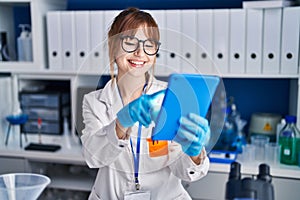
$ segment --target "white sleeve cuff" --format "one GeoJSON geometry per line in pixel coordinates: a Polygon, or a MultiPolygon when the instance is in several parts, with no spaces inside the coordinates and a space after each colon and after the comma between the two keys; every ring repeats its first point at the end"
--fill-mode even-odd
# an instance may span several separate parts
{"type": "Polygon", "coordinates": [[[112,125],[112,126],[108,127],[113,130],[109,130],[107,135],[108,139],[110,142],[112,144],[119,147],[120,148],[122,148],[128,145],[129,145],[129,141],[127,138],[126,140],[120,139],[117,137],[117,134],[115,129],[116,125],[116,121],[114,121],[112,125]]]}

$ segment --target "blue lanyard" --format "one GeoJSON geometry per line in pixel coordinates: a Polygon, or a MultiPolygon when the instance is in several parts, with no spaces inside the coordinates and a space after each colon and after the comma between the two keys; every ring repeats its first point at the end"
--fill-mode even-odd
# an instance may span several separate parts
{"type": "MultiPolygon", "coordinates": [[[[140,186],[138,178],[139,167],[140,153],[140,145],[141,137],[142,125],[139,123],[137,139],[136,150],[136,155],[134,152],[131,136],[130,139],[131,148],[132,152],[134,161],[134,172],[135,180],[136,190],[139,190],[140,188],[140,186]]],[[[147,84],[145,84],[143,88],[143,93],[144,95],[145,91],[147,84]]]]}
{"type": "MultiPolygon", "coordinates": [[[[142,126],[139,122],[138,132],[136,148],[136,153],[134,152],[133,145],[131,137],[130,136],[130,141],[132,153],[134,161],[134,172],[135,180],[136,190],[139,190],[140,188],[140,186],[138,178],[139,165],[140,151],[140,146],[141,134],[142,126]]],[[[145,92],[145,88],[146,90],[147,83],[146,83],[143,88],[143,95],[145,92]]],[[[120,92],[119,93],[120,95],[120,92]]]]}
{"type": "Polygon", "coordinates": [[[141,134],[142,126],[139,122],[138,132],[136,148],[136,154],[133,149],[132,139],[130,138],[131,149],[132,151],[134,162],[134,172],[135,180],[136,190],[139,190],[140,188],[138,177],[139,166],[140,150],[140,146],[141,134]]]}

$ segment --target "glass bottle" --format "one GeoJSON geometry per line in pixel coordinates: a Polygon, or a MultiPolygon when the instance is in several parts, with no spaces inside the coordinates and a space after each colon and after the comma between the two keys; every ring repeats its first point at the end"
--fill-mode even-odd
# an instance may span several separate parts
{"type": "Polygon", "coordinates": [[[280,158],[280,163],[291,165],[297,165],[298,163],[298,154],[300,149],[299,144],[300,146],[300,133],[296,126],[296,120],[297,120],[296,116],[287,115],[285,118],[286,122],[286,124],[280,132],[279,139],[279,144],[281,145],[280,158]]]}

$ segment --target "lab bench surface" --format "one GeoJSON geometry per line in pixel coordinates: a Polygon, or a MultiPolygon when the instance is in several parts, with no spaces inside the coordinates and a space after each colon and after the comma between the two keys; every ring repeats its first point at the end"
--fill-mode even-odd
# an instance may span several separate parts
{"type": "MultiPolygon", "coordinates": [[[[18,144],[17,144],[13,141],[10,145],[10,143],[6,146],[2,144],[0,144],[0,156],[4,157],[8,157],[23,158],[32,161],[36,161],[54,163],[70,164],[81,165],[85,165],[85,162],[81,152],[81,146],[79,143],[73,142],[71,148],[66,148],[64,144],[64,142],[61,136],[48,136],[48,138],[44,139],[46,145],[47,144],[57,144],[61,145],[61,149],[58,150],[54,152],[41,151],[33,150],[24,150],[25,146],[29,144],[29,142],[25,143],[24,147],[22,149],[18,144]]],[[[32,139],[28,141],[33,141],[33,143],[38,143],[35,138],[33,139],[32,139]]],[[[70,141],[74,139],[70,137],[70,141]]],[[[41,136],[44,137],[46,136],[41,136]]]]}
{"type": "MultiPolygon", "coordinates": [[[[273,177],[284,178],[300,179],[300,167],[296,166],[292,166],[280,164],[276,164],[278,165],[269,165],[270,167],[270,173],[273,177]]],[[[246,164],[241,161],[237,159],[236,161],[240,163],[241,165],[241,173],[247,175],[257,175],[258,173],[258,166],[262,163],[256,162],[255,162],[251,164],[248,163],[246,164]]],[[[211,172],[228,173],[229,175],[230,169],[230,164],[212,163],[210,163],[210,170],[211,172]]]]}
{"type": "MultiPolygon", "coordinates": [[[[0,173],[23,172],[32,172],[43,173],[49,176],[51,180],[50,188],[55,188],[82,191],[90,191],[92,187],[96,174],[97,170],[92,170],[87,167],[82,154],[81,145],[77,142],[73,142],[71,148],[67,148],[62,137],[56,136],[49,139],[43,137],[43,141],[57,144],[61,144],[62,148],[55,152],[27,151],[23,149],[28,143],[21,148],[18,142],[9,142],[8,147],[1,143],[0,146],[0,161],[1,159],[0,173]]],[[[227,182],[230,169],[230,164],[212,163],[211,162],[208,175],[202,179],[198,181],[190,183],[183,183],[187,190],[194,199],[224,199],[226,182],[227,182]],[[211,187],[216,189],[207,189],[211,187]]],[[[275,189],[275,196],[279,199],[285,195],[290,195],[290,199],[294,199],[294,196],[299,195],[300,197],[298,186],[300,189],[300,168],[297,166],[280,165],[270,166],[270,173],[273,178],[273,182],[275,189]]],[[[258,175],[258,167],[260,163],[245,164],[242,161],[236,160],[241,163],[241,175],[250,177],[258,175]]],[[[30,138],[29,142],[37,142],[37,138],[30,138]]]]}
{"type": "MultiPolygon", "coordinates": [[[[69,164],[86,166],[86,164],[82,154],[82,147],[79,143],[78,138],[70,137],[68,141],[71,141],[71,148],[66,148],[66,146],[64,138],[60,136],[43,136],[43,141],[46,141],[46,143],[52,143],[61,145],[62,148],[55,152],[31,151],[27,151],[20,147],[18,142],[14,141],[6,146],[2,143],[0,143],[0,157],[23,158],[31,161],[35,161],[52,163],[69,164]]],[[[292,166],[280,164],[275,165],[270,165],[270,172],[272,176],[282,178],[287,178],[300,179],[300,167],[296,166],[292,166]]],[[[237,160],[241,165],[241,174],[254,175],[258,174],[258,167],[260,163],[256,162],[249,164],[249,162],[245,163],[238,158],[237,160]]],[[[230,164],[214,163],[211,162],[209,171],[213,172],[224,173],[230,173],[230,164]]],[[[29,136],[28,141],[33,142],[38,142],[37,136],[29,136]]],[[[24,146],[25,146],[30,142],[26,142],[24,146]]]]}

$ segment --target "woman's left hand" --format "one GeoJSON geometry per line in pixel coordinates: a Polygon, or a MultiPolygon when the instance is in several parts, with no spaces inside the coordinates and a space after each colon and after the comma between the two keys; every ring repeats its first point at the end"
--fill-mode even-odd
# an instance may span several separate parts
{"type": "Polygon", "coordinates": [[[207,120],[204,118],[198,115],[193,113],[189,113],[187,117],[183,116],[180,119],[180,129],[179,127],[176,137],[173,139],[181,145],[183,151],[188,155],[191,156],[198,156],[201,152],[204,145],[209,141],[210,137],[210,128],[207,120]]]}

